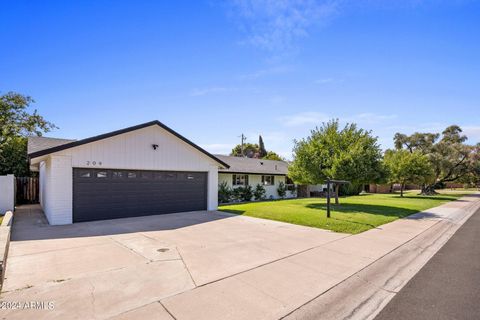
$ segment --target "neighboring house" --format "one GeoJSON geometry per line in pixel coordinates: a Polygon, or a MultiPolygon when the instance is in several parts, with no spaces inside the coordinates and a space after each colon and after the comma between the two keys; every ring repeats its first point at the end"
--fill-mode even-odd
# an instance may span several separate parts
{"type": "MultiPolygon", "coordinates": [[[[266,191],[266,199],[278,199],[279,197],[277,191],[278,186],[282,182],[289,187],[291,186],[289,181],[287,181],[288,163],[284,161],[269,160],[253,158],[239,157],[219,155],[214,155],[219,159],[228,164],[230,168],[220,168],[218,176],[219,184],[225,182],[231,188],[249,185],[255,188],[258,184],[263,185],[266,191]]],[[[288,191],[286,197],[290,198],[295,196],[295,193],[288,191]]]]}
{"type": "Polygon", "coordinates": [[[29,137],[28,150],[31,169],[39,172],[40,180],[40,203],[50,224],[68,224],[76,222],[188,211],[207,210],[216,210],[218,205],[218,170],[230,168],[227,163],[206,151],[158,121],[153,121],[147,123],[78,141],[37,137],[29,137]]]}

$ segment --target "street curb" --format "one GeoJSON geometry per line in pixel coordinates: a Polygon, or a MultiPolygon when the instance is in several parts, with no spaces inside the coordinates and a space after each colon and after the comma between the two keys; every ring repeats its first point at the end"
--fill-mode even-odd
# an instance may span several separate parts
{"type": "Polygon", "coordinates": [[[0,293],[1,291],[4,279],[6,267],[10,241],[11,230],[11,226],[13,222],[13,214],[11,211],[7,211],[3,218],[0,228],[0,293]]]}
{"type": "Polygon", "coordinates": [[[403,287],[412,278],[476,211],[480,209],[480,199],[465,207],[457,209],[456,213],[462,211],[466,213],[456,222],[448,218],[440,218],[438,222],[357,272],[318,296],[281,318],[290,320],[295,319],[373,319],[403,287]]]}

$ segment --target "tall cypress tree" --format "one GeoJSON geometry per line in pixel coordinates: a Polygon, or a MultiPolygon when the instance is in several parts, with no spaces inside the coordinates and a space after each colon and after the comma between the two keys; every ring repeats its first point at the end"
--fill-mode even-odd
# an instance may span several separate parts
{"type": "Polygon", "coordinates": [[[264,143],[261,135],[259,135],[259,157],[262,158],[266,156],[267,155],[267,151],[266,151],[264,143]]]}

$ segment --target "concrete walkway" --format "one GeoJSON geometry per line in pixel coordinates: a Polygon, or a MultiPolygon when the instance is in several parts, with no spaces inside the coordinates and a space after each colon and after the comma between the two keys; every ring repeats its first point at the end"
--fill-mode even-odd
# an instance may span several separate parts
{"type": "MultiPolygon", "coordinates": [[[[6,292],[2,294],[2,300],[14,301],[37,300],[55,302],[55,310],[32,310],[0,311],[2,316],[9,319],[49,319],[53,318],[72,319],[94,318],[99,319],[275,319],[286,317],[294,319],[306,318],[319,311],[326,316],[328,306],[315,303],[360,274],[399,253],[411,243],[438,227],[443,222],[460,224],[480,203],[478,196],[469,196],[354,236],[266,220],[220,214],[192,213],[179,216],[149,218],[134,218],[130,222],[92,223],[86,228],[78,229],[78,225],[56,228],[43,226],[41,232],[26,221],[22,229],[22,220],[15,227],[10,260],[7,266],[6,292]],[[157,249],[162,242],[170,257],[163,257],[157,249]],[[68,238],[75,231],[79,237],[68,238]],[[47,268],[54,269],[55,279],[47,268]],[[85,258],[89,263],[78,263],[85,258]],[[168,224],[165,219],[173,219],[168,224]]],[[[349,304],[348,299],[336,303],[349,304]]]]}

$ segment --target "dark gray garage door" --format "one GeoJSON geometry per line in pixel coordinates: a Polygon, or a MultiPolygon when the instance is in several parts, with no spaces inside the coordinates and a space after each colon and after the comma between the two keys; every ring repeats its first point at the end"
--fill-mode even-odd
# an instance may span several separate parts
{"type": "Polygon", "coordinates": [[[206,210],[207,206],[207,174],[203,172],[184,172],[150,171],[99,169],[87,169],[73,168],[73,222],[120,218],[171,213],[187,211],[206,210]]]}

